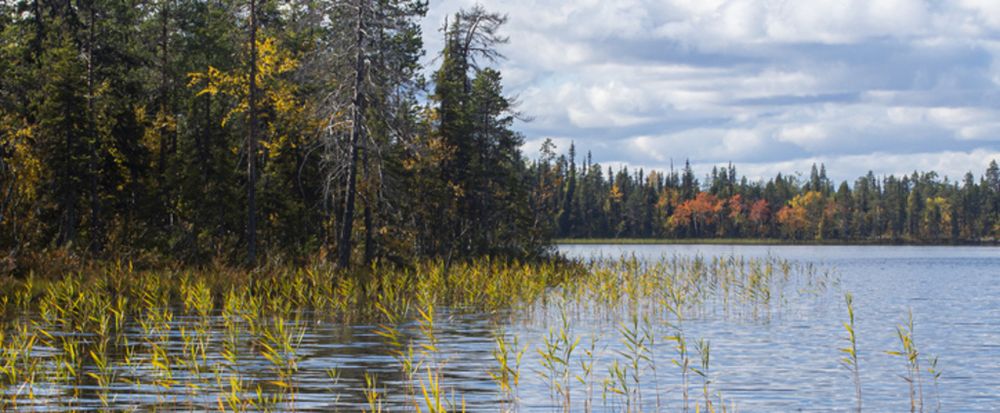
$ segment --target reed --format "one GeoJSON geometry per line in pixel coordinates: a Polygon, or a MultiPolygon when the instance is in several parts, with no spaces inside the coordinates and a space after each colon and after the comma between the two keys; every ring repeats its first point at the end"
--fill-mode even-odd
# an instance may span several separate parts
{"type": "Polygon", "coordinates": [[[680,369],[682,400],[683,400],[682,411],[686,413],[689,409],[689,374],[692,370],[687,344],[681,324],[678,323],[674,334],[667,337],[667,340],[674,343],[675,356],[671,362],[680,369]]]}
{"type": "MultiPolygon", "coordinates": [[[[620,364],[619,360],[615,359],[608,368],[608,375],[603,382],[603,397],[606,407],[609,400],[609,395],[620,399],[625,412],[631,412],[633,407],[632,403],[630,381],[628,378],[628,369],[620,364]]],[[[614,399],[612,399],[612,407],[614,407],[614,399]]]]}
{"type": "Polygon", "coordinates": [[[589,412],[593,411],[594,381],[593,383],[595,364],[596,362],[598,337],[595,335],[591,335],[588,346],[583,348],[583,353],[579,358],[580,373],[577,374],[576,379],[585,390],[584,411],[589,412]]]}
{"type": "Polygon", "coordinates": [[[376,375],[365,372],[364,376],[365,384],[363,391],[367,408],[362,409],[363,412],[378,413],[383,412],[382,392],[378,384],[378,380],[376,375]]]}
{"type": "Polygon", "coordinates": [[[94,370],[85,374],[94,380],[98,389],[97,392],[100,402],[104,408],[110,407],[110,387],[112,383],[116,381],[115,371],[113,367],[113,363],[110,359],[109,347],[111,340],[111,315],[107,312],[98,316],[97,322],[98,327],[94,335],[89,354],[91,358],[94,370]]]}
{"type": "MultiPolygon", "coordinates": [[[[619,333],[622,337],[621,342],[623,349],[616,352],[627,361],[623,368],[626,372],[624,376],[629,376],[630,386],[622,386],[627,406],[635,406],[635,411],[641,411],[642,401],[642,388],[641,381],[643,364],[651,361],[647,339],[648,337],[640,331],[638,316],[632,313],[629,323],[622,323],[619,327],[619,333]]],[[[632,411],[631,407],[626,409],[632,411]]],[[[622,376],[620,373],[615,376],[622,376]]]]}
{"type": "Polygon", "coordinates": [[[288,321],[281,316],[276,316],[272,321],[266,325],[256,343],[261,357],[269,362],[272,379],[267,382],[278,390],[271,392],[273,405],[287,402],[290,406],[294,406],[297,387],[295,377],[298,370],[298,363],[297,350],[301,343],[305,332],[298,318],[288,321]]]}
{"type": "Polygon", "coordinates": [[[710,387],[712,380],[710,373],[710,342],[701,338],[698,342],[697,347],[698,353],[700,357],[700,368],[693,368],[692,371],[701,377],[704,401],[706,411],[715,411],[711,401],[710,392],[710,387]]]}
{"type": "Polygon", "coordinates": [[[385,321],[379,324],[374,333],[381,337],[389,349],[389,353],[397,362],[404,376],[406,382],[405,389],[407,395],[412,396],[416,393],[413,385],[414,379],[420,367],[420,363],[414,358],[414,346],[412,340],[407,338],[400,330],[400,326],[409,311],[408,301],[403,306],[386,306],[381,301],[376,304],[376,308],[383,314],[385,321]]]}
{"type": "Polygon", "coordinates": [[[571,377],[572,356],[580,341],[579,337],[573,337],[569,320],[564,305],[559,305],[559,328],[550,328],[548,334],[543,341],[543,347],[536,350],[541,359],[540,363],[542,368],[537,371],[540,376],[550,387],[550,393],[553,401],[562,406],[564,411],[570,411],[572,406],[571,399],[572,392],[571,387],[571,377]]]}
{"type": "Polygon", "coordinates": [[[657,334],[648,316],[644,316],[642,330],[643,339],[648,345],[643,359],[646,361],[648,370],[652,373],[653,379],[653,388],[656,399],[655,404],[656,410],[659,411],[663,409],[661,397],[661,391],[657,366],[658,362],[654,353],[658,347],[656,339],[657,334]]]}
{"type": "Polygon", "coordinates": [[[527,350],[527,346],[520,347],[516,335],[509,344],[504,332],[500,331],[495,334],[496,348],[491,352],[496,363],[495,367],[488,372],[489,376],[499,387],[501,394],[500,411],[511,411],[516,410],[518,399],[517,391],[520,380],[520,368],[522,359],[527,350]]]}
{"type": "Polygon", "coordinates": [[[857,413],[862,411],[862,394],[856,330],[855,319],[855,315],[853,303],[853,295],[848,292],[844,297],[848,314],[848,321],[843,324],[845,330],[847,334],[846,339],[848,346],[838,349],[846,355],[840,360],[841,365],[850,372],[855,388],[856,408],[857,413]]]}
{"type": "Polygon", "coordinates": [[[941,409],[941,404],[939,388],[939,381],[941,377],[942,372],[938,364],[939,359],[938,356],[933,356],[935,357],[930,358],[930,366],[927,370],[927,373],[930,374],[933,381],[933,385],[934,393],[936,401],[935,408],[935,412],[939,412],[941,409]]]}
{"type": "MultiPolygon", "coordinates": [[[[644,411],[728,409],[715,384],[709,341],[689,339],[697,320],[716,317],[762,323],[779,313],[783,302],[796,294],[810,297],[838,284],[834,273],[776,258],[698,257],[643,261],[633,256],[584,263],[555,260],[529,263],[485,258],[463,263],[421,262],[405,267],[375,265],[350,274],[320,263],[297,268],[271,267],[250,271],[228,268],[185,270],[138,270],[123,262],[95,271],[69,274],[57,279],[30,277],[0,287],[0,408],[10,410],[49,403],[35,400],[35,390],[55,386],[69,391],[68,403],[89,396],[108,409],[258,411],[298,409],[306,354],[299,352],[307,332],[324,323],[370,325],[401,375],[357,378],[345,385],[338,384],[358,375],[341,374],[343,365],[325,366],[331,399],[363,404],[368,411],[396,409],[436,412],[465,410],[465,400],[449,370],[455,355],[448,317],[477,314],[506,327],[515,320],[542,319],[545,324],[539,337],[519,337],[508,330],[494,332],[491,366],[483,370],[481,380],[495,383],[501,411],[521,410],[522,369],[531,369],[548,385],[552,404],[566,411],[596,411],[595,390],[601,388],[605,411],[644,411]],[[582,346],[575,323],[592,319],[616,328],[590,336],[582,346]],[[118,400],[132,392],[149,392],[151,399],[134,405],[118,400]],[[663,369],[657,358],[670,359],[677,369],[663,369]],[[691,382],[700,382],[701,395],[690,395],[691,382]],[[680,385],[661,386],[661,378],[680,385]],[[682,406],[674,406],[679,394],[682,406]]],[[[934,377],[935,396],[940,372],[935,358],[925,373],[920,369],[928,363],[915,351],[912,316],[897,332],[908,364],[912,409],[923,408],[922,373],[934,377]]],[[[841,361],[854,377],[858,410],[861,400],[853,298],[848,294],[847,342],[841,361]]]]}
{"type": "Polygon", "coordinates": [[[910,407],[911,413],[918,411],[923,412],[924,404],[920,364],[920,354],[914,340],[914,326],[912,310],[911,309],[903,323],[897,326],[896,330],[901,349],[897,351],[887,351],[886,353],[890,355],[902,358],[906,363],[906,374],[901,376],[908,385],[909,389],[910,407]]]}

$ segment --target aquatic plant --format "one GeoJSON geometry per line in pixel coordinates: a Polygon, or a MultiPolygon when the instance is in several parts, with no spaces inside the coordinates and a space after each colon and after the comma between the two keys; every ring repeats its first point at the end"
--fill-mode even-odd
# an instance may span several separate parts
{"type": "MultiPolygon", "coordinates": [[[[781,304],[790,294],[813,295],[834,284],[833,276],[814,267],[776,258],[704,257],[672,257],[649,261],[625,257],[584,263],[559,262],[532,263],[487,259],[445,264],[431,260],[400,268],[377,263],[361,271],[346,273],[320,262],[297,268],[274,267],[250,271],[225,267],[193,270],[138,270],[120,262],[96,272],[78,272],[56,279],[26,278],[1,287],[0,352],[0,409],[52,404],[64,408],[103,405],[110,409],[162,409],[256,411],[296,409],[301,377],[299,348],[306,333],[321,324],[368,324],[402,375],[370,377],[365,381],[353,374],[341,375],[341,365],[326,366],[331,401],[346,395],[351,407],[374,410],[403,407],[420,411],[464,410],[465,401],[448,372],[454,356],[447,319],[473,312],[503,326],[511,320],[539,319],[547,323],[539,337],[527,337],[528,346],[508,331],[497,331],[493,336],[492,364],[481,375],[496,384],[496,401],[506,411],[518,410],[522,368],[532,369],[549,386],[552,404],[571,411],[597,410],[595,393],[600,387],[606,411],[691,410],[690,381],[700,379],[701,392],[693,410],[725,411],[727,402],[713,386],[709,340],[692,341],[687,337],[690,320],[715,317],[762,322],[779,313],[781,304]],[[591,317],[611,327],[606,342],[600,333],[581,338],[573,334],[574,321],[591,317]],[[663,370],[656,358],[669,358],[678,369],[663,370]],[[67,400],[49,397],[52,388],[66,389],[67,400]],[[127,400],[131,392],[146,394],[140,402],[127,400]],[[34,400],[38,389],[44,399],[34,400]]],[[[853,303],[849,301],[848,357],[857,366],[853,303]]],[[[914,377],[913,405],[923,407],[920,369],[928,360],[919,360],[914,377]]],[[[927,377],[940,377],[936,361],[931,362],[927,377]]],[[[904,330],[912,341],[912,320],[904,330]]],[[[332,408],[345,406],[334,400],[332,408]]]]}
{"type": "Polygon", "coordinates": [[[856,411],[861,413],[862,407],[862,396],[857,341],[853,300],[853,295],[848,292],[844,297],[848,314],[848,321],[843,324],[848,336],[844,339],[848,342],[848,346],[838,349],[846,355],[840,361],[841,365],[845,367],[850,373],[855,386],[856,406],[856,411]]]}
{"type": "Polygon", "coordinates": [[[697,347],[698,352],[701,361],[700,368],[692,368],[693,373],[694,372],[702,378],[702,384],[704,401],[706,411],[714,411],[710,395],[710,385],[712,381],[710,374],[710,342],[701,338],[698,342],[697,347]]]}
{"type": "Polygon", "coordinates": [[[914,327],[912,310],[910,310],[903,324],[898,325],[896,329],[901,348],[901,350],[895,351],[887,351],[886,354],[903,358],[906,363],[906,374],[900,377],[909,385],[910,412],[923,411],[923,395],[920,364],[920,354],[914,340],[914,327]]]}
{"type": "Polygon", "coordinates": [[[413,380],[421,364],[415,360],[413,341],[405,337],[398,327],[408,312],[408,305],[400,306],[385,306],[381,301],[376,303],[376,308],[385,316],[385,321],[379,324],[374,332],[383,339],[384,343],[389,347],[389,354],[396,360],[406,379],[406,391],[408,395],[414,395],[413,380]]]}
{"type": "Polygon", "coordinates": [[[579,358],[579,372],[576,376],[577,381],[585,388],[584,412],[591,412],[593,409],[593,396],[594,384],[593,379],[596,360],[598,336],[591,335],[588,346],[583,348],[583,353],[579,358]]]}
{"type": "Polygon", "coordinates": [[[257,344],[261,357],[270,362],[273,379],[267,382],[280,390],[273,394],[276,404],[284,401],[283,397],[287,395],[290,399],[290,403],[294,404],[297,386],[295,380],[295,375],[298,370],[297,350],[300,345],[305,333],[298,318],[287,322],[282,316],[277,316],[264,327],[262,333],[258,339],[257,344]]]}
{"type": "Polygon", "coordinates": [[[689,410],[689,372],[692,372],[691,363],[688,350],[687,345],[681,325],[678,323],[674,334],[665,338],[669,341],[673,342],[676,356],[672,359],[672,363],[680,369],[681,381],[681,389],[683,401],[683,411],[686,412],[689,410]]]}
{"type": "Polygon", "coordinates": [[[568,316],[564,307],[559,305],[559,328],[550,328],[548,334],[544,339],[542,348],[536,350],[541,359],[542,369],[536,370],[541,378],[549,385],[552,398],[563,406],[564,411],[569,411],[571,407],[571,371],[572,355],[579,343],[579,337],[573,337],[568,316]]]}
{"type": "Polygon", "coordinates": [[[364,377],[365,385],[362,391],[363,391],[367,409],[363,408],[362,412],[379,413],[383,411],[382,392],[378,384],[378,380],[376,375],[365,372],[364,377]]]}
{"type": "MultiPolygon", "coordinates": [[[[640,411],[642,404],[642,388],[641,384],[642,366],[644,362],[651,362],[647,340],[648,336],[643,334],[640,330],[637,314],[632,314],[629,323],[622,323],[619,327],[619,333],[622,337],[620,342],[624,348],[616,352],[625,359],[627,363],[623,369],[630,378],[631,386],[621,385],[620,389],[625,391],[626,406],[636,406],[640,411]]],[[[616,376],[621,380],[622,373],[616,372],[616,376]]]]}
{"type": "Polygon", "coordinates": [[[935,396],[936,401],[935,408],[935,412],[939,412],[941,409],[941,404],[939,388],[939,381],[943,372],[941,370],[938,365],[938,356],[935,356],[930,359],[930,368],[929,366],[926,373],[930,374],[933,381],[933,385],[935,396]]]}
{"type": "Polygon", "coordinates": [[[496,348],[491,352],[497,365],[488,372],[490,377],[499,387],[501,394],[501,403],[500,407],[502,411],[507,411],[506,405],[510,403],[510,410],[517,406],[518,397],[517,392],[520,380],[520,367],[522,359],[527,350],[527,346],[519,347],[517,335],[513,337],[512,342],[509,344],[503,331],[495,333],[496,348]]]}

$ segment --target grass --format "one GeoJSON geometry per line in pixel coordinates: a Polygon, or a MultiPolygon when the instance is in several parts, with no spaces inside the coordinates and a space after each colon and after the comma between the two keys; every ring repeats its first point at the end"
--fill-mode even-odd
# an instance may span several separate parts
{"type": "Polygon", "coordinates": [[[501,398],[499,407],[501,411],[506,411],[508,404],[513,406],[517,404],[520,378],[520,368],[522,359],[528,347],[520,347],[516,335],[509,342],[506,334],[502,331],[495,334],[496,348],[491,352],[497,365],[487,373],[498,386],[501,398]]]}
{"type": "Polygon", "coordinates": [[[887,354],[901,358],[906,361],[906,374],[901,376],[909,387],[910,409],[911,413],[918,411],[924,412],[924,403],[922,373],[920,366],[921,354],[918,350],[914,337],[914,324],[912,311],[910,311],[903,323],[897,326],[897,336],[900,343],[901,349],[897,351],[886,351],[887,354]]]}
{"type": "MultiPolygon", "coordinates": [[[[738,322],[768,323],[790,296],[811,297],[837,284],[835,275],[823,269],[776,258],[678,257],[647,261],[629,257],[585,264],[560,260],[532,263],[486,259],[462,263],[422,262],[406,268],[374,266],[362,272],[346,273],[322,264],[248,271],[223,267],[195,270],[138,270],[124,262],[56,277],[27,277],[2,284],[0,294],[0,411],[31,407],[71,411],[90,399],[106,409],[258,411],[295,411],[302,386],[303,341],[319,325],[368,325],[397,371],[366,371],[363,383],[329,396],[332,401],[346,395],[360,402],[349,410],[381,411],[399,408],[422,412],[465,411],[466,404],[455,377],[447,373],[456,355],[442,334],[449,317],[465,314],[487,315],[496,325],[491,367],[480,371],[482,380],[495,383],[501,411],[517,411],[523,407],[519,392],[524,368],[536,372],[549,387],[553,409],[568,411],[727,411],[711,362],[710,337],[700,337],[687,326],[700,318],[721,318],[738,322]],[[545,328],[536,337],[523,337],[504,330],[516,319],[543,320],[545,328]],[[578,320],[606,320],[607,330],[592,330],[586,339],[575,334],[578,320]],[[72,397],[38,396],[52,389],[70,390],[72,397]],[[141,401],[128,400],[135,394],[154,395],[141,401]],[[700,395],[689,393],[693,382],[701,387],[700,395]],[[390,386],[404,389],[401,394],[390,394],[390,386]]],[[[907,359],[907,380],[913,388],[910,406],[923,408],[922,374],[932,375],[936,391],[940,371],[935,357],[925,374],[913,341],[913,317],[897,330],[903,349],[889,354],[907,359]]],[[[847,295],[849,343],[844,362],[856,379],[858,408],[861,401],[853,302],[847,295]]],[[[322,371],[331,389],[340,389],[341,367],[333,364],[322,371]]]]}
{"type": "Polygon", "coordinates": [[[843,324],[844,328],[847,334],[846,340],[848,344],[847,346],[839,349],[845,355],[841,360],[841,365],[849,371],[855,386],[856,408],[857,413],[862,411],[862,392],[860,374],[860,369],[857,340],[857,330],[855,322],[855,315],[853,301],[853,295],[850,293],[845,293],[845,302],[848,313],[848,321],[843,324]]]}

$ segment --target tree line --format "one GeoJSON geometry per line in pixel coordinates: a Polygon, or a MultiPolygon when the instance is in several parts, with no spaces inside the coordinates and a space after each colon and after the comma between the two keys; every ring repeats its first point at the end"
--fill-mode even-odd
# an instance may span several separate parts
{"type": "Polygon", "coordinates": [[[545,253],[551,237],[757,237],[802,239],[980,240],[997,237],[1000,186],[995,162],[979,180],[970,174],[956,183],[929,173],[898,177],[866,176],[834,188],[820,167],[808,180],[783,175],[764,182],[749,182],[728,165],[699,181],[688,165],[680,172],[606,170],[586,157],[578,167],[576,155],[558,156],[550,142],[533,161],[520,152],[525,138],[511,128],[520,116],[497,68],[506,17],[477,7],[456,12],[441,25],[442,46],[427,69],[420,22],[429,8],[425,0],[147,0],[15,0],[0,2],[0,263],[60,251],[83,257],[134,257],[145,253],[195,263],[218,259],[255,264],[266,260],[318,256],[347,268],[377,261],[407,262],[416,257],[460,258],[480,255],[535,256],[545,253]]]}
{"type": "Polygon", "coordinates": [[[578,166],[574,146],[569,147],[568,155],[557,155],[553,144],[548,140],[542,147],[540,157],[530,167],[537,193],[548,194],[537,198],[543,201],[554,233],[560,238],[770,238],[774,239],[909,242],[995,242],[1000,236],[1000,169],[994,159],[979,178],[969,172],[955,182],[934,172],[879,176],[871,172],[851,182],[844,181],[837,184],[827,177],[825,165],[813,165],[808,176],[778,174],[767,181],[739,177],[733,164],[713,168],[710,173],[699,180],[688,162],[679,170],[655,171],[604,168],[586,155],[578,166]]]}
{"type": "Polygon", "coordinates": [[[532,209],[531,177],[520,150],[524,137],[510,129],[517,115],[512,99],[504,95],[501,73],[496,70],[505,16],[476,7],[454,13],[441,27],[445,47],[437,53],[429,80],[421,63],[425,53],[419,23],[429,8],[425,0],[154,0],[138,2],[115,0],[19,0],[0,2],[0,224],[0,253],[11,259],[31,253],[59,250],[90,257],[117,257],[148,253],[196,263],[221,258],[234,262],[258,263],[265,259],[319,254],[345,268],[379,259],[404,262],[416,256],[460,257],[489,254],[528,256],[542,253],[546,244],[545,219],[532,209]]]}

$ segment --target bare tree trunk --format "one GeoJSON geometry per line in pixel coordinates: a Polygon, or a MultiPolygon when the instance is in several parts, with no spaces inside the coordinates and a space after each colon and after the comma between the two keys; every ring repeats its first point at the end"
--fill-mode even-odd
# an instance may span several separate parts
{"type": "MultiPolygon", "coordinates": [[[[372,209],[372,205],[375,200],[374,194],[369,190],[368,196],[365,200],[365,205],[363,215],[365,230],[364,257],[364,263],[367,265],[373,261],[374,255],[373,224],[372,209]]],[[[363,175],[366,180],[370,179],[369,168],[368,149],[363,152],[363,175]]]]}
{"type": "Polygon", "coordinates": [[[250,61],[249,84],[249,131],[247,143],[247,172],[248,176],[247,193],[247,230],[248,262],[251,266],[256,264],[257,245],[256,198],[256,188],[257,128],[257,86],[256,82],[257,70],[257,52],[256,37],[257,33],[256,0],[250,0],[250,61]]]}
{"type": "Polygon", "coordinates": [[[353,92],[353,122],[350,140],[350,156],[348,168],[347,189],[345,205],[338,250],[338,267],[343,268],[349,268],[352,248],[351,241],[357,187],[357,170],[359,143],[364,132],[364,95],[362,91],[364,79],[365,66],[364,61],[364,49],[363,14],[364,8],[361,0],[358,1],[355,50],[356,54],[354,87],[353,92]]]}

